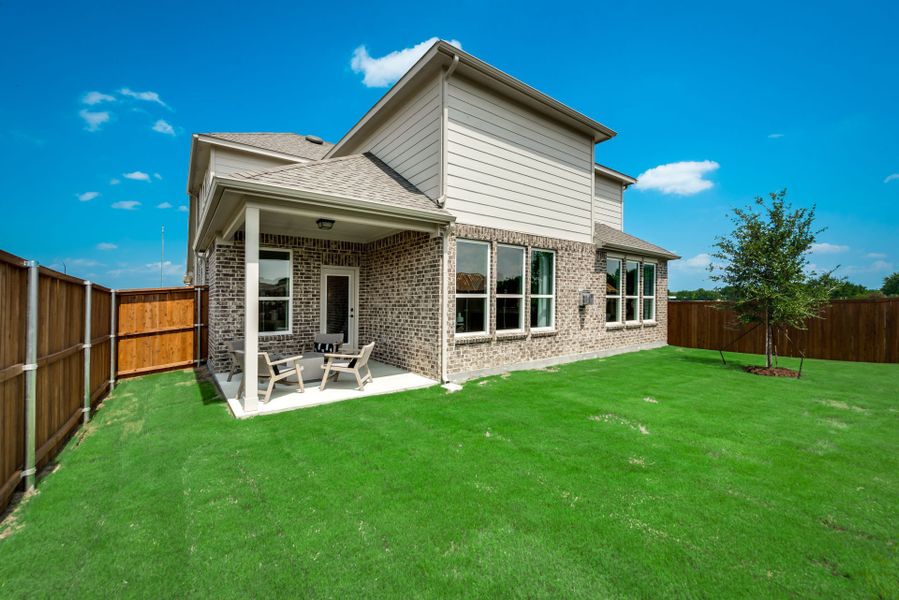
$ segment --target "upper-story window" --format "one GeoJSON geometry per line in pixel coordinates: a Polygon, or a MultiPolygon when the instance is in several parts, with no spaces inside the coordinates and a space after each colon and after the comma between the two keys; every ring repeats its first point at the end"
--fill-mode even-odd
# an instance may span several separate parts
{"type": "Polygon", "coordinates": [[[615,258],[608,258],[606,262],[606,324],[621,323],[621,311],[622,279],[621,274],[622,260],[615,258]]]}
{"type": "Polygon", "coordinates": [[[554,328],[555,304],[555,252],[548,250],[541,250],[533,249],[531,255],[531,277],[530,326],[532,330],[537,329],[550,330],[554,328]]]}
{"type": "Polygon", "coordinates": [[[644,321],[655,321],[656,313],[655,295],[656,283],[656,265],[653,263],[645,262],[643,266],[643,314],[642,316],[644,321]]]}
{"type": "Polygon", "coordinates": [[[525,248],[514,246],[498,245],[496,252],[496,331],[520,331],[524,329],[524,312],[523,308],[524,294],[525,248]]]}
{"type": "Polygon", "coordinates": [[[485,242],[466,240],[458,240],[456,246],[456,334],[486,335],[489,316],[490,245],[485,242]]]}
{"type": "Polygon", "coordinates": [[[287,250],[259,249],[259,332],[264,333],[289,333],[291,329],[291,296],[292,284],[291,251],[287,250]]]}

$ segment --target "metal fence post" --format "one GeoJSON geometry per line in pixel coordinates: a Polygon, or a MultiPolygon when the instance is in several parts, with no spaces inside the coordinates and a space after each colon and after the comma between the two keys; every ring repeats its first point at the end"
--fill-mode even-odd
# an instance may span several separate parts
{"type": "Polygon", "coordinates": [[[114,390],[116,381],[116,342],[117,338],[116,333],[116,318],[117,314],[116,295],[116,290],[111,290],[110,343],[110,381],[109,379],[110,392],[114,390]]]}
{"type": "Polygon", "coordinates": [[[26,332],[26,352],[24,369],[25,378],[25,468],[22,474],[26,481],[26,491],[32,491],[35,485],[36,459],[36,386],[37,354],[39,285],[39,269],[37,261],[26,261],[25,265],[28,269],[26,332]]]}
{"type": "Polygon", "coordinates": [[[91,404],[91,394],[90,369],[91,349],[92,285],[90,281],[85,281],[85,314],[84,337],[84,395],[83,420],[85,424],[89,421],[91,404]]]}

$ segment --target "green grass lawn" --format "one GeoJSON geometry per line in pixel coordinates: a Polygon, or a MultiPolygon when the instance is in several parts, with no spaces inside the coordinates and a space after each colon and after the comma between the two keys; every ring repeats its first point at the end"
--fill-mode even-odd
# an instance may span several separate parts
{"type": "Polygon", "coordinates": [[[511,596],[534,597],[899,597],[899,365],[806,361],[802,381],[746,375],[739,366],[760,357],[729,355],[735,364],[724,367],[714,352],[667,348],[472,382],[453,395],[437,388],[347,402],[243,421],[233,419],[208,382],[197,383],[192,372],[182,371],[123,381],[81,438],[73,440],[59,458],[59,466],[0,528],[0,597],[380,597],[511,596]]]}

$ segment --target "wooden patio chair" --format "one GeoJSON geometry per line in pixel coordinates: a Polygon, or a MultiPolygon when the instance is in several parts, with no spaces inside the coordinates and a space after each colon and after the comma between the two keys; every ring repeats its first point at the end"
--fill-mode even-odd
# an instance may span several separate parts
{"type": "Polygon", "coordinates": [[[230,382],[234,374],[243,370],[243,362],[244,342],[241,340],[235,340],[226,343],[231,363],[228,374],[227,381],[230,382]]]}
{"type": "Polygon", "coordinates": [[[326,353],[325,356],[324,374],[321,381],[320,390],[324,390],[330,376],[333,372],[335,382],[341,373],[353,373],[358,384],[358,390],[363,392],[366,383],[374,380],[373,379],[368,363],[371,354],[375,344],[374,342],[363,347],[357,354],[326,353]],[[366,373],[364,377],[362,375],[363,368],[366,373]]]}
{"type": "MultiPolygon", "coordinates": [[[[279,384],[286,385],[296,385],[300,393],[304,392],[304,387],[302,374],[303,368],[300,362],[302,355],[293,356],[277,360],[272,360],[267,352],[260,352],[258,358],[258,377],[269,380],[262,403],[268,403],[275,385],[279,384]],[[296,377],[296,382],[286,380],[291,376],[296,377]]],[[[241,381],[237,396],[239,399],[245,390],[245,375],[241,381]]]]}

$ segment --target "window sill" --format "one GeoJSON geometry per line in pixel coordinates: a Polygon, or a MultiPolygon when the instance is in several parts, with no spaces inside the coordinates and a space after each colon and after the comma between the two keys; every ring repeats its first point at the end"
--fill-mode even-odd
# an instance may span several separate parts
{"type": "Polygon", "coordinates": [[[471,344],[490,342],[492,339],[490,335],[486,333],[478,333],[474,334],[455,334],[454,339],[454,343],[458,345],[471,344]]]}
{"type": "Polygon", "coordinates": [[[287,337],[293,335],[291,331],[280,331],[276,332],[258,332],[258,336],[261,338],[263,337],[267,338],[278,337],[287,337]]]}
{"type": "Polygon", "coordinates": [[[658,323],[654,320],[646,320],[648,321],[643,321],[643,326],[648,327],[654,327],[658,326],[658,323]]]}
{"type": "Polygon", "coordinates": [[[527,333],[523,330],[513,330],[509,331],[497,331],[496,336],[496,340],[501,341],[508,340],[525,339],[527,338],[527,333]]]}
{"type": "Polygon", "coordinates": [[[625,328],[631,329],[632,328],[640,328],[643,324],[639,321],[629,321],[625,322],[625,328]]]}
{"type": "Polygon", "coordinates": [[[542,329],[531,329],[530,334],[532,338],[541,337],[553,336],[557,334],[557,332],[554,328],[550,329],[540,328],[542,329]]]}
{"type": "Polygon", "coordinates": [[[624,329],[624,324],[619,322],[615,322],[613,323],[606,323],[605,327],[607,331],[608,330],[617,330],[624,329]]]}

